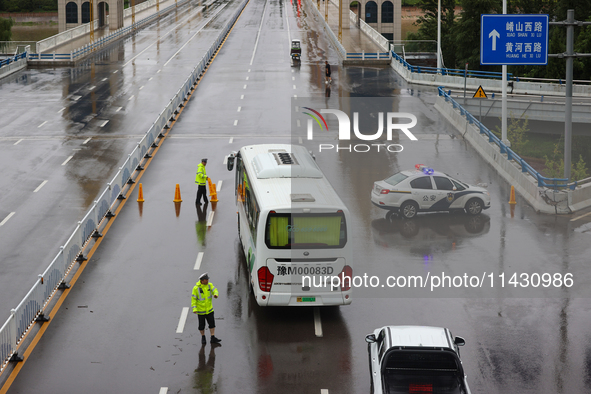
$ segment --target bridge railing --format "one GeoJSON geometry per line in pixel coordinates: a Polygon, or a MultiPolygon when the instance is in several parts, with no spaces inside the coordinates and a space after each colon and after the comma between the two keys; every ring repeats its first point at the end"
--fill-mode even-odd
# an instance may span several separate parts
{"type": "Polygon", "coordinates": [[[0,329],[0,374],[5,370],[10,361],[22,361],[18,353],[24,337],[35,322],[47,321],[44,311],[54,295],[61,289],[67,288],[66,281],[78,262],[85,261],[84,253],[92,238],[101,237],[100,231],[112,216],[120,200],[125,199],[125,194],[130,190],[125,188],[133,182],[133,175],[144,169],[143,165],[150,157],[150,150],[158,146],[156,140],[164,138],[163,131],[168,128],[168,123],[174,120],[178,109],[185,103],[190,92],[194,90],[206,67],[229,33],[231,28],[246,5],[248,0],[244,0],[240,6],[176,93],[129,155],[86,214],[76,225],[74,230],[45,271],[36,278],[32,287],[16,308],[12,309],[10,316],[0,329]]]}
{"type": "Polygon", "coordinates": [[[536,179],[539,187],[545,187],[554,189],[567,188],[573,191],[579,183],[575,182],[569,183],[567,178],[554,178],[544,177],[509,147],[505,144],[491,131],[466,110],[447,93],[445,92],[443,87],[438,88],[439,95],[444,97],[446,102],[451,102],[454,109],[458,109],[461,115],[465,117],[469,123],[475,125],[479,132],[487,137],[489,142],[496,144],[499,148],[501,154],[506,154],[509,161],[513,160],[520,165],[522,172],[526,172],[536,179]]]}
{"type": "Polygon", "coordinates": [[[27,53],[22,53],[17,55],[0,61],[0,67],[7,65],[8,65],[21,59],[23,59],[27,57],[27,53]]]}
{"type": "Polygon", "coordinates": [[[348,52],[346,55],[346,59],[353,60],[385,60],[390,59],[390,54],[387,52],[362,52],[358,53],[352,52],[348,52]]]}

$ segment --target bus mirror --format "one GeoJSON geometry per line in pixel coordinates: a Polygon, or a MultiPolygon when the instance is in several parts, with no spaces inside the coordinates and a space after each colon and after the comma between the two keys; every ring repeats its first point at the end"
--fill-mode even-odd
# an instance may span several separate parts
{"type": "Polygon", "coordinates": [[[236,152],[233,152],[228,156],[227,161],[227,167],[228,171],[232,171],[234,167],[236,152]]]}
{"type": "Polygon", "coordinates": [[[370,334],[365,337],[365,341],[368,343],[374,343],[376,342],[376,338],[374,334],[370,334]]]}

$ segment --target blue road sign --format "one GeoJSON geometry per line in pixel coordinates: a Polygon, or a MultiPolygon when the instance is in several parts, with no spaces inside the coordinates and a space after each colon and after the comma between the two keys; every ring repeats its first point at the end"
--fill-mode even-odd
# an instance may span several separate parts
{"type": "Polygon", "coordinates": [[[542,14],[481,14],[481,65],[546,65],[548,60],[548,15],[542,14]]]}

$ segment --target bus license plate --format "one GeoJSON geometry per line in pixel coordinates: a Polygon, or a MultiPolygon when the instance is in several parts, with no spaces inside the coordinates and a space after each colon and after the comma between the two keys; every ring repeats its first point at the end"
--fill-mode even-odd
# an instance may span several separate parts
{"type": "Polygon", "coordinates": [[[314,302],[316,301],[315,297],[297,297],[297,302],[314,302]]]}

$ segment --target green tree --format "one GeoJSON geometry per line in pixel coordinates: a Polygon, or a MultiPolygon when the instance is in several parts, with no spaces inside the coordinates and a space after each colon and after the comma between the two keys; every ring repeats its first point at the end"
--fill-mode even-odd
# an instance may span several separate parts
{"type": "Polygon", "coordinates": [[[0,18],[0,42],[3,41],[11,41],[12,37],[12,34],[11,29],[14,24],[14,22],[12,18],[0,18]]]}
{"type": "MultiPolygon", "coordinates": [[[[456,0],[441,0],[442,13],[441,20],[441,36],[442,38],[441,47],[444,64],[447,68],[455,68],[456,63],[455,56],[455,48],[456,44],[452,32],[456,20],[455,13],[456,0]]],[[[419,17],[415,23],[419,28],[418,33],[409,33],[406,39],[413,40],[437,40],[437,26],[438,0],[419,0],[416,5],[425,12],[424,15],[419,17]]],[[[427,50],[433,50],[432,46],[427,50]]]]}
{"type": "MultiPolygon", "coordinates": [[[[509,121],[507,125],[507,137],[511,144],[511,149],[518,154],[521,154],[523,148],[528,142],[526,135],[529,130],[528,123],[529,120],[527,116],[522,119],[515,117],[511,110],[509,121]]],[[[495,132],[499,137],[502,133],[500,126],[495,126],[495,132]]]]}
{"type": "MultiPolygon", "coordinates": [[[[545,156],[546,176],[553,178],[563,178],[564,174],[564,159],[563,155],[564,149],[564,142],[562,138],[555,144],[554,150],[551,157],[545,156]]],[[[579,154],[577,163],[571,162],[571,176],[570,181],[580,180],[589,177],[587,167],[582,155],[579,154]]]]}

